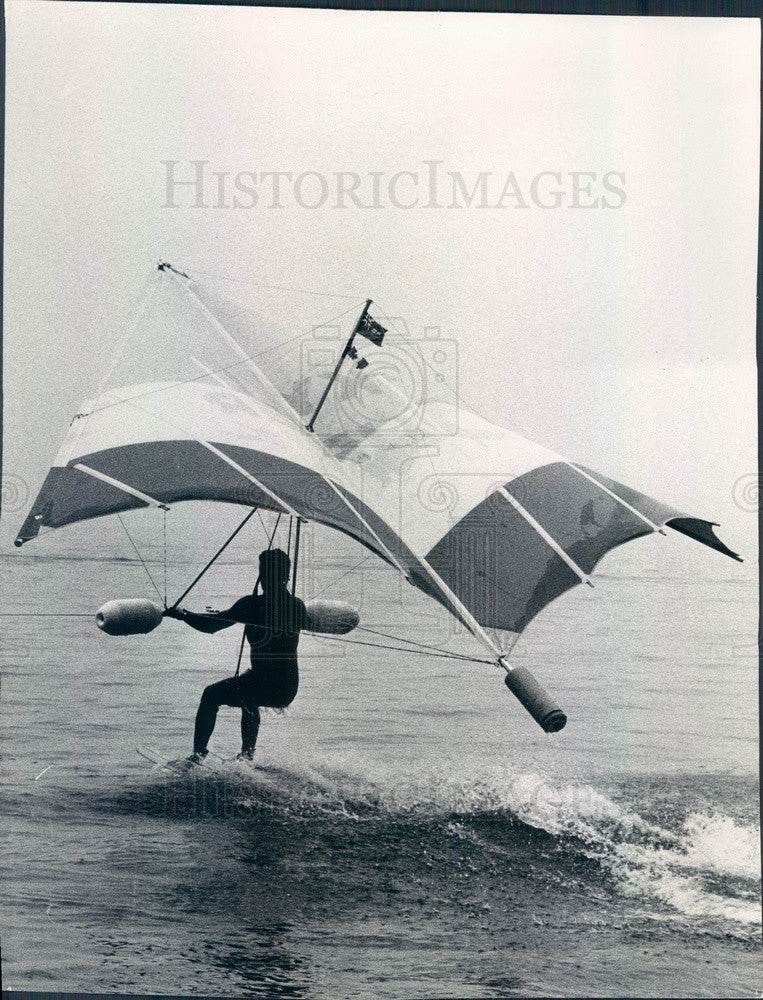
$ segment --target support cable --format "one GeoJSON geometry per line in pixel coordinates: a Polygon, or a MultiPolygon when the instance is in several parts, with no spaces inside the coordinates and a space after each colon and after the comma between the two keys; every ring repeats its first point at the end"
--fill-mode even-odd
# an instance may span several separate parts
{"type": "Polygon", "coordinates": [[[177,608],[181,602],[198,582],[250,519],[259,509],[255,506],[246,516],[239,525],[191,583],[172,606],[172,608],[177,608]]]}
{"type": "Polygon", "coordinates": [[[412,653],[433,658],[440,658],[464,660],[471,662],[495,666],[495,661],[479,658],[466,657],[456,654],[435,653],[424,650],[419,650],[393,646],[377,643],[365,642],[361,640],[355,640],[347,639],[341,636],[331,635],[324,633],[309,632],[314,638],[343,642],[349,644],[367,646],[373,648],[389,650],[407,653],[412,653]]]}
{"type": "Polygon", "coordinates": [[[270,289],[324,297],[350,299],[355,301],[362,300],[363,296],[343,293],[336,293],[289,287],[259,282],[250,279],[238,278],[228,275],[222,275],[207,271],[193,269],[193,274],[211,278],[215,280],[248,285],[270,289]]]}
{"type": "MultiPolygon", "coordinates": [[[[403,637],[383,632],[359,625],[356,628],[360,631],[385,638],[391,639],[397,642],[404,642],[409,643],[417,648],[410,651],[423,652],[429,650],[445,656],[441,648],[403,637]]],[[[474,658],[465,654],[455,654],[446,654],[452,658],[474,661],[474,658]]],[[[482,662],[488,662],[493,663],[493,661],[479,661],[482,662]]]]}
{"type": "Polygon", "coordinates": [[[162,595],[147,566],[125,524],[121,516],[118,512],[116,515],[138,558],[160,600],[162,600],[162,595]]]}
{"type": "Polygon", "coordinates": [[[163,602],[165,608],[167,605],[167,512],[165,508],[163,512],[163,585],[164,595],[163,602]]]}

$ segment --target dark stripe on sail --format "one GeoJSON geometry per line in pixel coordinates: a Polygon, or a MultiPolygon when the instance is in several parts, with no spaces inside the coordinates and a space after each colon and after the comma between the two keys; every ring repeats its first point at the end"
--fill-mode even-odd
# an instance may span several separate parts
{"type": "MultiPolygon", "coordinates": [[[[499,493],[492,494],[460,520],[428,553],[427,560],[483,626],[520,631],[550,602],[581,581],[534,527],[499,493]]],[[[507,482],[504,487],[584,573],[589,574],[607,552],[627,541],[652,533],[650,526],[627,507],[564,462],[545,465],[507,482]]],[[[682,516],[680,512],[588,469],[584,470],[656,525],[666,524],[734,558],[739,558],[713,535],[711,523],[682,516]]]]}
{"type": "Polygon", "coordinates": [[[719,526],[714,522],[686,516],[679,511],[663,504],[631,488],[581,466],[587,472],[608,488],[659,525],[665,525],[700,542],[717,551],[741,562],[742,558],[716,537],[713,528],[719,526]]]}
{"type": "Polygon", "coordinates": [[[493,493],[458,522],[427,554],[427,560],[473,615],[483,626],[520,632],[546,604],[579,582],[579,578],[508,501],[500,493],[493,493]]]}
{"type": "MultiPolygon", "coordinates": [[[[20,545],[36,536],[41,527],[57,528],[86,519],[146,507],[145,503],[132,495],[74,468],[74,463],[82,463],[166,504],[194,500],[227,502],[279,511],[284,510],[270,495],[195,440],[174,440],[135,444],[79,456],[69,466],[52,468],[15,542],[20,545]]],[[[372,550],[386,561],[390,561],[372,534],[319,473],[289,461],[255,449],[212,442],[216,448],[228,456],[302,516],[336,528],[372,550]]],[[[341,490],[353,506],[371,525],[382,541],[406,568],[415,558],[385,523],[349,492],[341,490]]]]}
{"type": "Polygon", "coordinates": [[[36,537],[42,527],[57,528],[80,520],[113,514],[149,506],[144,501],[72,467],[51,467],[36,499],[15,540],[17,547],[36,537]]]}

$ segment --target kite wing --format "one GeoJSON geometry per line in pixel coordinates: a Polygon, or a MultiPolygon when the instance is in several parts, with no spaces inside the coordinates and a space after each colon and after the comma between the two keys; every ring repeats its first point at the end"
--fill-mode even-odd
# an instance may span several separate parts
{"type": "MultiPolygon", "coordinates": [[[[35,537],[42,527],[53,528],[127,510],[193,500],[211,500],[266,508],[324,524],[352,536],[400,571],[413,584],[440,602],[496,653],[500,653],[548,603],[577,583],[585,582],[604,553],[625,542],[668,526],[734,558],[740,558],[716,538],[711,522],[689,516],[485,420],[460,403],[431,405],[413,432],[387,420],[373,430],[365,419],[355,431],[344,419],[340,435],[327,413],[312,435],[287,394],[289,349],[299,351],[298,343],[273,352],[273,332],[269,330],[265,349],[255,329],[246,347],[264,355],[262,367],[255,365],[212,312],[213,296],[199,297],[199,319],[231,341],[246,361],[247,383],[210,368],[190,380],[145,382],[110,390],[85,404],[77,415],[15,542],[18,546],[35,537]],[[484,628],[511,633],[503,642],[485,635],[484,628]],[[277,353],[280,361],[269,370],[266,362],[277,353]]],[[[370,365],[345,375],[344,398],[352,389],[352,378],[364,379],[365,393],[373,386],[376,400],[401,391],[383,372],[374,375],[378,354],[369,353],[370,365]]],[[[196,282],[179,282],[176,274],[161,274],[157,280],[172,283],[174,294],[195,295],[196,282]]]]}

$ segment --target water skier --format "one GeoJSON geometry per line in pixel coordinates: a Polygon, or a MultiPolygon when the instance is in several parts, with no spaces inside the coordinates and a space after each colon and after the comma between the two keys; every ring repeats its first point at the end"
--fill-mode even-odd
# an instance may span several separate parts
{"type": "Polygon", "coordinates": [[[212,634],[238,623],[245,624],[245,635],[250,647],[251,668],[242,674],[211,684],[204,689],[195,720],[193,753],[188,760],[200,764],[208,753],[207,746],[214,729],[219,706],[226,705],[241,708],[242,759],[252,759],[259,729],[261,707],[284,708],[294,700],[298,687],[297,649],[300,631],[308,626],[308,618],[304,603],[288,591],[290,557],[281,549],[268,549],[259,555],[261,596],[255,592],[239,599],[227,610],[200,614],[177,608],[166,609],[164,615],[184,622],[199,631],[212,634]]]}

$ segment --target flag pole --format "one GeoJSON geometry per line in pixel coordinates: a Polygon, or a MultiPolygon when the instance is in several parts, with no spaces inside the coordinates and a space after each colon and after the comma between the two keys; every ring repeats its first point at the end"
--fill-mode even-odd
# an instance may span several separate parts
{"type": "Polygon", "coordinates": [[[350,353],[355,338],[365,320],[372,303],[372,299],[369,299],[356,323],[324,391],[310,420],[306,425],[306,429],[312,433],[314,430],[314,424],[333,384],[345,359],[350,353]]]}

